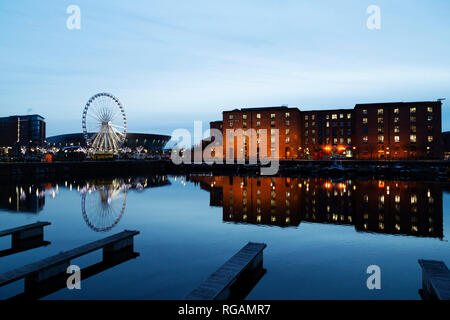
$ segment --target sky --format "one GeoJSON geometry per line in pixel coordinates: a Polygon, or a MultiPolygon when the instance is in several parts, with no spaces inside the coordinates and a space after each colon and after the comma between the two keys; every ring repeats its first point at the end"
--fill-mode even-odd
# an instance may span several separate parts
{"type": "MultiPolygon", "coordinates": [[[[99,92],[111,92],[121,101],[127,114],[129,132],[171,134],[174,129],[185,128],[192,131],[195,120],[204,121],[205,131],[209,121],[219,120],[224,110],[246,107],[287,105],[301,110],[351,108],[358,103],[404,101],[427,101],[450,97],[450,0],[415,1],[411,0],[315,0],[229,0],[225,1],[179,0],[150,1],[138,0],[128,1],[76,0],[20,1],[0,0],[0,117],[15,114],[39,114],[46,118],[48,136],[81,131],[82,110],[90,97],[99,92]],[[370,15],[366,11],[369,5],[377,5],[381,11],[381,30],[369,30],[365,24],[370,15]],[[66,22],[70,15],[66,11],[70,5],[78,5],[81,11],[81,29],[67,29],[66,22]]],[[[442,130],[450,130],[449,101],[444,101],[442,130]]]]}

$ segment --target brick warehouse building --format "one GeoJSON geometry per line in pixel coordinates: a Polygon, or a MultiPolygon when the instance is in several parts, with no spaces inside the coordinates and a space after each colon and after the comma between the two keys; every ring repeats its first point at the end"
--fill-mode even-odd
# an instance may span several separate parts
{"type": "Polygon", "coordinates": [[[410,102],[357,104],[354,109],[346,109],[307,111],[301,111],[297,108],[279,107],[253,108],[236,109],[223,112],[223,120],[210,123],[212,128],[221,129],[223,134],[223,154],[225,158],[233,153],[233,159],[243,158],[247,160],[252,156],[258,156],[261,151],[261,143],[266,144],[268,157],[277,152],[274,147],[274,134],[273,129],[279,129],[279,141],[278,160],[303,159],[315,160],[336,158],[365,159],[443,159],[443,147],[441,117],[442,101],[430,101],[428,102],[410,102]],[[234,148],[231,138],[227,136],[227,129],[237,130],[234,137],[234,148]],[[267,130],[268,136],[265,141],[258,135],[263,130],[267,130]],[[252,136],[250,128],[255,130],[257,136],[252,136]],[[250,150],[253,145],[257,148],[250,150]],[[256,140],[256,144],[249,143],[256,140]]]}

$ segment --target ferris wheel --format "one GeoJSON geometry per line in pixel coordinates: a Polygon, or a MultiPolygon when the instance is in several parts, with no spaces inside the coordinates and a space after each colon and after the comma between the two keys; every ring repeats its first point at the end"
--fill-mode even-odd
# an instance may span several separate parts
{"type": "Polygon", "coordinates": [[[84,137],[88,145],[94,149],[100,151],[113,152],[117,152],[125,141],[127,132],[127,120],[124,108],[118,99],[110,93],[98,93],[89,99],[84,108],[82,120],[83,132],[84,137]]]}

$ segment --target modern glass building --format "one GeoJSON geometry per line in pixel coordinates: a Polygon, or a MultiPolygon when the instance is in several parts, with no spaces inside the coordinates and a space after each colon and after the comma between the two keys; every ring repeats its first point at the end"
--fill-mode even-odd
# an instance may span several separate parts
{"type": "Polygon", "coordinates": [[[13,116],[0,118],[0,147],[27,146],[31,145],[36,146],[41,146],[45,144],[46,130],[46,124],[43,117],[39,115],[17,115],[13,116]]]}

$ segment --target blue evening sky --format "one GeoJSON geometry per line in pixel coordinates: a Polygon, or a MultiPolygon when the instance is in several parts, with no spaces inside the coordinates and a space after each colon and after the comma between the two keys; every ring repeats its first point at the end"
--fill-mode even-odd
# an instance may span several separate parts
{"type": "MultiPolygon", "coordinates": [[[[170,134],[176,128],[192,129],[194,120],[210,121],[220,119],[222,110],[237,107],[287,105],[307,109],[351,108],[357,103],[399,101],[434,100],[450,96],[450,0],[419,1],[407,0],[340,0],[259,0],[255,1],[233,0],[221,1],[181,0],[86,1],[82,0],[26,1],[0,0],[0,116],[36,113],[46,117],[48,135],[81,132],[81,112],[88,98],[98,92],[111,92],[120,99],[127,112],[130,132],[146,132],[170,134]],[[81,8],[81,30],[66,29],[67,7],[73,3],[81,8]],[[366,28],[367,7],[373,4],[381,8],[381,30],[370,30],[366,28]]],[[[446,101],[443,111],[443,130],[450,130],[450,112],[446,101]]]]}

